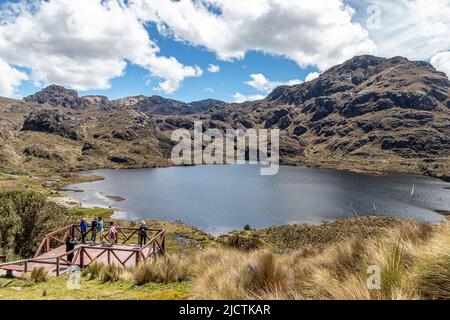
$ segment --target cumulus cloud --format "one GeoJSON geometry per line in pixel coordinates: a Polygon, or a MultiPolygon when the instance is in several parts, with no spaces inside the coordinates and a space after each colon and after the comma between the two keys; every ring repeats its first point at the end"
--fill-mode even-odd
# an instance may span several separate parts
{"type": "Polygon", "coordinates": [[[283,85],[294,85],[302,83],[302,81],[298,79],[293,79],[286,82],[282,82],[272,81],[268,79],[263,74],[259,73],[261,74],[251,74],[250,77],[252,79],[244,83],[260,92],[268,93],[274,89],[278,86],[283,85]]]}
{"type": "Polygon", "coordinates": [[[212,64],[209,64],[208,69],[207,68],[208,72],[212,73],[216,73],[220,71],[220,66],[212,64]]]}
{"type": "Polygon", "coordinates": [[[17,88],[22,81],[28,80],[28,76],[24,73],[12,67],[0,58],[0,96],[9,97],[13,97],[15,93],[17,88]]]}
{"type": "Polygon", "coordinates": [[[308,74],[305,78],[305,82],[308,82],[313,80],[319,77],[320,75],[320,73],[316,72],[312,72],[308,74]]]}
{"type": "Polygon", "coordinates": [[[239,93],[241,92],[236,92],[233,96],[234,102],[239,103],[240,103],[248,101],[254,101],[263,99],[266,97],[263,95],[258,94],[252,95],[246,95],[239,93]]]}
{"type": "Polygon", "coordinates": [[[262,99],[274,89],[279,86],[284,85],[290,85],[288,86],[296,85],[302,83],[302,81],[298,79],[294,79],[284,82],[272,81],[266,78],[264,74],[259,73],[259,74],[250,74],[250,80],[244,83],[256,90],[256,91],[260,93],[256,94],[245,95],[238,92],[236,92],[233,97],[235,102],[241,102],[258,100],[262,99]]]}
{"type": "Polygon", "coordinates": [[[52,0],[48,1],[37,0],[33,1],[23,1],[6,5],[0,10],[0,55],[7,64],[28,67],[31,71],[30,77],[39,85],[57,84],[64,85],[80,90],[97,89],[108,89],[111,85],[111,79],[123,76],[128,62],[146,68],[152,76],[162,80],[156,88],[166,93],[172,93],[177,90],[185,78],[201,76],[202,70],[196,66],[185,66],[174,58],[161,56],[158,47],[151,39],[143,23],[123,1],[115,0],[52,0]]]}
{"type": "Polygon", "coordinates": [[[447,52],[442,52],[435,55],[431,60],[431,64],[438,70],[446,73],[449,78],[450,78],[450,51],[445,51],[447,52]]]}
{"type": "Polygon", "coordinates": [[[287,0],[248,0],[244,1],[226,0],[204,0],[200,1],[182,0],[178,1],[156,0],[133,0],[131,5],[143,20],[156,22],[161,33],[172,36],[176,39],[205,47],[216,53],[217,57],[223,60],[242,59],[246,53],[253,50],[286,57],[295,61],[301,66],[316,66],[322,70],[361,53],[376,53],[376,46],[369,38],[366,30],[352,20],[355,11],[341,0],[323,0],[309,1],[287,0]]]}

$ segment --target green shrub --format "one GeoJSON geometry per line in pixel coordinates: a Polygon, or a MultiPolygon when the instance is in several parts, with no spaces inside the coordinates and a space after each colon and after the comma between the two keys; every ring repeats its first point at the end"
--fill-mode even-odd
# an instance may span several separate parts
{"type": "Polygon", "coordinates": [[[32,257],[36,251],[40,242],[46,234],[62,226],[66,223],[66,209],[52,202],[48,201],[45,196],[37,192],[29,190],[9,189],[0,191],[0,243],[2,251],[26,258],[32,257]]]}

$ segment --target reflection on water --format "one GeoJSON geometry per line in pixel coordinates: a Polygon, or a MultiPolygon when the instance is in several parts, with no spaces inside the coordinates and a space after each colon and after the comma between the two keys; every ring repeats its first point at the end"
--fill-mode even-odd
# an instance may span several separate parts
{"type": "Polygon", "coordinates": [[[117,218],[132,220],[147,219],[181,220],[187,223],[216,234],[234,229],[241,229],[247,224],[256,228],[289,223],[317,223],[355,215],[369,215],[378,214],[400,216],[407,216],[434,222],[444,218],[433,210],[450,210],[450,184],[437,179],[407,175],[374,176],[329,170],[295,167],[281,167],[278,176],[259,176],[259,166],[235,166],[208,166],[126,170],[97,170],[86,173],[104,176],[106,180],[68,186],[64,193],[82,202],[84,206],[101,206],[119,208],[117,218]],[[410,195],[414,185],[414,195],[410,195]],[[73,190],[85,190],[77,193],[73,190]]]}

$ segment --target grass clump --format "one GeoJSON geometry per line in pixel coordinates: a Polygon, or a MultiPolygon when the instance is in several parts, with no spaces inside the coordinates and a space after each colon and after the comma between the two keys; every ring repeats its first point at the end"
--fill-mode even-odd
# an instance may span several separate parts
{"type": "Polygon", "coordinates": [[[161,257],[157,257],[155,260],[142,263],[134,269],[134,283],[137,285],[143,285],[149,283],[162,283],[166,284],[180,282],[188,279],[189,277],[188,267],[182,257],[178,255],[171,255],[173,256],[161,257]]]}
{"type": "Polygon", "coordinates": [[[106,283],[107,282],[117,282],[121,280],[121,276],[123,269],[113,264],[109,264],[107,265],[102,267],[100,272],[99,274],[99,278],[102,282],[106,283]]]}
{"type": "Polygon", "coordinates": [[[450,300],[450,228],[449,224],[447,224],[436,232],[436,236],[431,239],[430,246],[424,248],[423,252],[418,259],[415,269],[416,275],[417,289],[422,296],[428,299],[435,299],[450,300]]]}
{"type": "Polygon", "coordinates": [[[29,279],[31,282],[38,283],[47,282],[48,280],[48,273],[44,267],[38,267],[34,269],[33,269],[31,273],[30,274],[29,279]]]}
{"type": "Polygon", "coordinates": [[[90,264],[82,270],[82,276],[88,278],[88,280],[92,280],[97,279],[100,277],[102,270],[103,266],[97,262],[95,260],[94,262],[90,264]]]}

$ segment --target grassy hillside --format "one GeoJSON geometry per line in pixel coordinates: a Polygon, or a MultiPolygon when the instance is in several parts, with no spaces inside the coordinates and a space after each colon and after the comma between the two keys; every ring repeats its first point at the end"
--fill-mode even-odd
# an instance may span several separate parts
{"type": "MultiPolygon", "coordinates": [[[[306,239],[318,234],[331,240],[325,244],[321,242],[300,244],[296,247],[290,246],[280,247],[278,240],[273,241],[267,238],[258,249],[250,250],[231,248],[235,241],[223,240],[223,245],[205,245],[203,250],[196,246],[187,251],[171,248],[169,255],[134,269],[122,271],[110,266],[103,267],[93,266],[83,272],[82,290],[68,290],[65,277],[49,279],[45,282],[35,283],[32,278],[13,280],[0,278],[0,299],[212,299],[450,299],[450,223],[446,222],[433,226],[406,220],[385,227],[379,226],[376,233],[371,232],[363,223],[358,225],[359,232],[349,233],[347,238],[336,237],[336,226],[352,225],[349,221],[338,224],[330,224],[303,229],[306,239]],[[381,271],[381,289],[368,290],[368,269],[375,266],[381,271]]],[[[370,218],[373,222],[378,218],[370,218]]]]}

